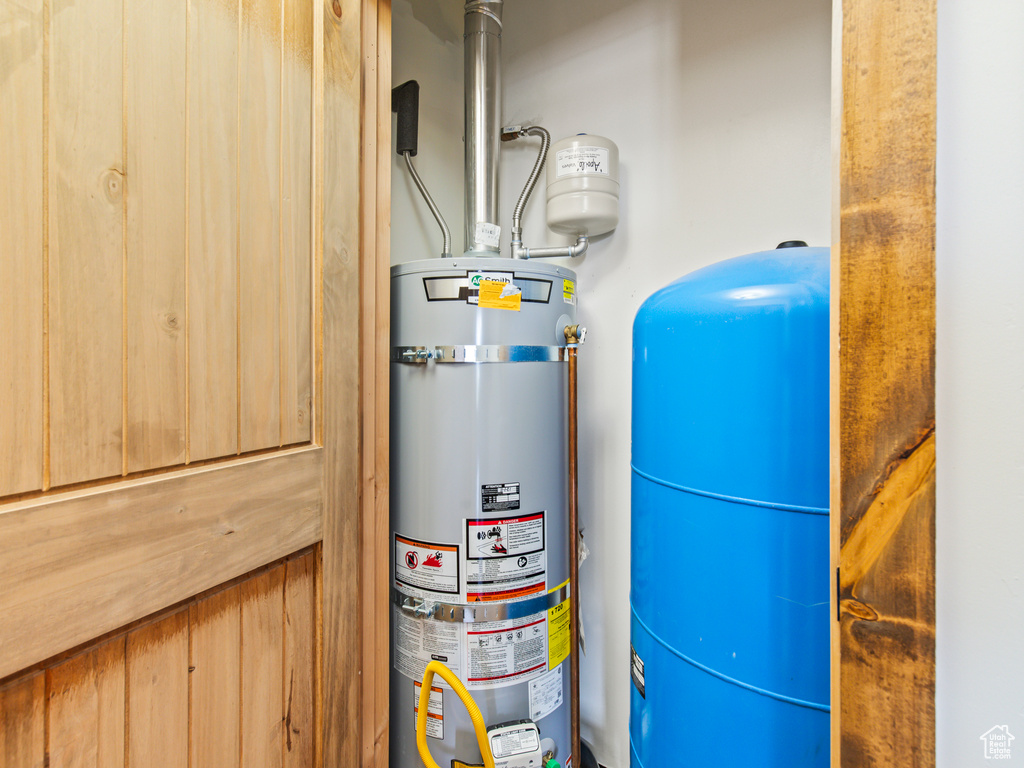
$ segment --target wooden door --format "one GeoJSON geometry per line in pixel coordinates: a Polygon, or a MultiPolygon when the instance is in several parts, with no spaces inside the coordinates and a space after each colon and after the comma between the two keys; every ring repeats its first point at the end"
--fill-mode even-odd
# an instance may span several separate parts
{"type": "Polygon", "coordinates": [[[376,45],[362,55],[390,15],[363,0],[0,0],[0,356],[0,766],[85,765],[337,765],[364,749],[367,713],[380,711],[362,680],[365,629],[358,620],[362,600],[375,595],[361,557],[361,535],[375,553],[375,517],[386,504],[386,451],[378,454],[374,435],[387,432],[387,400],[373,386],[387,338],[386,215],[366,217],[361,195],[376,201],[377,161],[363,163],[365,124],[377,126],[376,99],[364,109],[363,81],[377,82],[376,45]]]}

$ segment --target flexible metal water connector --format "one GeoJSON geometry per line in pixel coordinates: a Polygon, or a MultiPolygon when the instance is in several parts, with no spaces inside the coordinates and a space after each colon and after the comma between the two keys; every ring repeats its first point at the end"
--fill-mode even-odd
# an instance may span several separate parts
{"type": "Polygon", "coordinates": [[[522,243],[522,218],[528,201],[538,181],[546,160],[551,141],[549,132],[541,126],[533,126],[519,127],[505,128],[501,137],[503,141],[509,141],[528,135],[535,135],[541,137],[541,147],[536,161],[513,212],[512,220],[510,250],[512,259],[549,258],[573,258],[581,256],[586,253],[589,243],[587,235],[580,235],[573,246],[556,246],[529,248],[522,243]]]}
{"type": "MultiPolygon", "coordinates": [[[[522,218],[528,201],[536,185],[544,165],[551,142],[549,132],[541,126],[528,126],[516,130],[514,138],[530,135],[539,136],[541,140],[541,146],[537,159],[524,188],[514,209],[512,217],[511,240],[512,258],[525,258],[517,255],[517,249],[522,249],[522,218]]],[[[503,141],[506,135],[502,135],[503,141]]]]}
{"type": "Polygon", "coordinates": [[[428,206],[435,219],[442,231],[443,241],[442,258],[452,258],[451,245],[451,234],[449,228],[440,211],[419,176],[411,160],[411,154],[408,150],[402,153],[412,177],[416,185],[428,206]]]}

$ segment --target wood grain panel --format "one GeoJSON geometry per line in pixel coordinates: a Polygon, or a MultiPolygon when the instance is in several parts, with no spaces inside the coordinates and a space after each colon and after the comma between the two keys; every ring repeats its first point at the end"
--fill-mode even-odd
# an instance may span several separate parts
{"type": "Polygon", "coordinates": [[[283,718],[284,684],[283,669],[284,647],[284,581],[285,569],[283,565],[241,584],[241,631],[242,635],[241,698],[241,763],[246,768],[281,768],[283,757],[283,718]]]}
{"type": "Polygon", "coordinates": [[[363,663],[361,720],[363,765],[384,767],[388,765],[389,667],[385,652],[389,642],[388,571],[389,556],[388,471],[389,301],[389,267],[390,155],[377,149],[390,146],[390,102],[391,80],[390,57],[390,4],[364,0],[362,29],[363,77],[362,127],[361,216],[361,346],[362,432],[374,439],[364,439],[362,446],[361,542],[362,582],[360,615],[367,617],[362,623],[363,663]]]}
{"type": "Polygon", "coordinates": [[[238,0],[188,0],[189,27],[187,68],[189,73],[188,100],[188,347],[189,351],[188,460],[195,461],[238,453],[237,275],[238,241],[238,0]]]}
{"type": "Polygon", "coordinates": [[[0,296],[0,433],[0,496],[38,489],[43,485],[43,29],[43,0],[0,0],[0,84],[0,154],[4,171],[0,176],[0,296]]]}
{"type": "Polygon", "coordinates": [[[370,612],[375,626],[373,647],[377,653],[365,664],[374,667],[375,689],[373,721],[375,768],[385,768],[389,765],[390,671],[390,617],[386,608],[390,598],[390,521],[389,490],[390,430],[390,263],[391,161],[388,152],[381,149],[391,147],[390,95],[392,86],[391,0],[382,0],[378,5],[377,36],[377,92],[376,126],[377,146],[374,153],[377,163],[375,262],[371,267],[375,274],[374,286],[375,296],[374,336],[371,341],[373,360],[366,363],[374,368],[373,408],[374,412],[373,443],[374,482],[372,527],[375,531],[374,546],[366,555],[375,564],[372,576],[374,595],[370,612]]]}
{"type": "Polygon", "coordinates": [[[45,683],[43,674],[37,674],[0,688],[0,768],[43,768],[45,752],[45,683]]]}
{"type": "Polygon", "coordinates": [[[127,272],[126,299],[127,354],[126,467],[128,473],[185,462],[185,224],[185,109],[186,5],[164,0],[125,0],[125,128],[128,177],[126,235],[127,272]]]}
{"type": "Polygon", "coordinates": [[[238,768],[240,764],[240,705],[241,623],[240,590],[237,586],[213,595],[190,606],[190,652],[191,710],[189,739],[190,745],[190,768],[238,768]]]}
{"type": "Polygon", "coordinates": [[[322,533],[322,449],[304,448],[279,454],[240,460],[229,465],[187,470],[125,483],[115,491],[100,489],[21,503],[0,513],[0,539],[6,546],[0,563],[0,673],[1,677],[124,625],[318,541],[322,533]]]}
{"type": "Polygon", "coordinates": [[[298,558],[287,561],[284,586],[284,658],[283,681],[284,687],[283,766],[287,768],[309,768],[313,767],[315,734],[314,729],[314,642],[316,617],[314,575],[316,561],[313,552],[298,558]]]}
{"type": "Polygon", "coordinates": [[[242,3],[239,43],[239,264],[239,397],[240,449],[244,452],[281,445],[280,332],[281,296],[280,273],[281,234],[280,207],[281,183],[281,6],[278,0],[253,0],[242,3]]]}
{"type": "Polygon", "coordinates": [[[127,671],[128,765],[152,768],[188,768],[189,675],[188,628],[188,611],[182,610],[154,624],[132,631],[127,637],[127,671]]]}
{"type": "Polygon", "coordinates": [[[311,302],[312,242],[311,238],[312,194],[311,140],[312,136],[313,4],[305,0],[284,0],[284,36],[282,82],[282,177],[281,206],[281,441],[284,445],[308,441],[310,437],[312,353],[311,302]]]}
{"type": "Polygon", "coordinates": [[[47,704],[49,725],[48,750],[50,768],[123,768],[125,761],[125,688],[126,648],[125,637],[121,636],[84,652],[49,670],[50,692],[47,704]]]}
{"type": "Polygon", "coordinates": [[[49,37],[48,191],[49,283],[50,481],[53,487],[122,473],[123,378],[122,355],[124,157],[122,138],[122,0],[56,0],[51,7],[49,37]]]}
{"type": "Polygon", "coordinates": [[[839,248],[833,251],[834,339],[833,348],[833,537],[838,546],[840,622],[836,630],[839,649],[838,712],[833,715],[835,762],[847,768],[881,765],[934,766],[935,609],[934,545],[935,121],[935,0],[908,0],[895,4],[872,0],[845,0],[842,11],[842,118],[840,149],[839,248]]]}
{"type": "Polygon", "coordinates": [[[323,7],[323,50],[322,311],[322,406],[325,464],[335,469],[325,474],[323,564],[323,759],[326,766],[344,765],[361,752],[361,721],[350,714],[358,711],[361,700],[360,678],[352,673],[351,653],[362,659],[361,630],[350,618],[358,609],[362,566],[358,559],[345,556],[360,546],[360,498],[361,480],[360,401],[354,394],[360,392],[360,344],[358,333],[360,318],[360,204],[360,165],[361,53],[361,0],[325,0],[323,7]]]}

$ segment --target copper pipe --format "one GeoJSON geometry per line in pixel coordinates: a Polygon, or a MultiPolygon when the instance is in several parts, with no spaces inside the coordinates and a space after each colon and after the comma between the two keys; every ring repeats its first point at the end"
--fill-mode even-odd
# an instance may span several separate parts
{"type": "Polygon", "coordinates": [[[578,346],[585,331],[578,325],[565,327],[568,359],[568,444],[569,520],[570,636],[570,701],[571,723],[571,757],[574,768],[582,765],[582,754],[580,746],[579,673],[579,593],[578,572],[579,568],[578,545],[579,530],[578,515],[578,439],[577,378],[578,346]]]}

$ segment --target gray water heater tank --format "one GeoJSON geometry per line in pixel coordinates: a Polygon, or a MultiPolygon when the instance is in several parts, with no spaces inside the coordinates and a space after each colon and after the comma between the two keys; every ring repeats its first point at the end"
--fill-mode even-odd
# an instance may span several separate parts
{"type": "MultiPolygon", "coordinates": [[[[544,740],[564,765],[570,750],[567,476],[567,369],[563,328],[576,319],[576,274],[570,270],[544,263],[496,258],[454,258],[411,262],[392,267],[391,460],[391,765],[395,768],[420,768],[415,729],[420,680],[430,659],[442,660],[465,682],[489,725],[526,718],[536,720],[544,740]]],[[[454,758],[470,764],[482,762],[470,718],[456,694],[435,676],[428,715],[428,744],[435,760],[446,767],[454,758]]]]}

